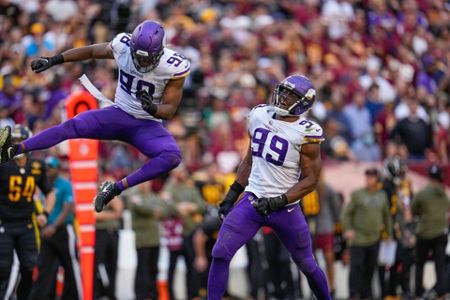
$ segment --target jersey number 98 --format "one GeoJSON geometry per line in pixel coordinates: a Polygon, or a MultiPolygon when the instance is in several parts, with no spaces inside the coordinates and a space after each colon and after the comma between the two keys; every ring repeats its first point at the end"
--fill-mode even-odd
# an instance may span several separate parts
{"type": "Polygon", "coordinates": [[[257,128],[254,132],[252,139],[252,155],[255,156],[264,158],[267,161],[277,166],[281,166],[284,162],[287,154],[288,148],[288,141],[276,135],[270,134],[270,131],[264,128],[257,128]],[[265,151],[265,155],[263,157],[264,148],[268,139],[269,135],[271,135],[270,139],[269,148],[265,151]]]}

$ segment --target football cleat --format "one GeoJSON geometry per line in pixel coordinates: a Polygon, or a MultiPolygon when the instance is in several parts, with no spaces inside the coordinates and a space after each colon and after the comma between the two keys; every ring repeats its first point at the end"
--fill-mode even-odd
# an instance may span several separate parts
{"type": "Polygon", "coordinates": [[[10,160],[10,159],[14,157],[14,150],[12,142],[12,134],[11,132],[12,130],[10,126],[7,126],[1,130],[0,133],[0,163],[4,163],[10,160]]]}
{"type": "Polygon", "coordinates": [[[94,199],[94,203],[95,211],[99,213],[103,210],[106,205],[115,197],[121,193],[121,192],[116,183],[110,181],[107,181],[103,182],[100,188],[100,192],[96,195],[94,199]]]}

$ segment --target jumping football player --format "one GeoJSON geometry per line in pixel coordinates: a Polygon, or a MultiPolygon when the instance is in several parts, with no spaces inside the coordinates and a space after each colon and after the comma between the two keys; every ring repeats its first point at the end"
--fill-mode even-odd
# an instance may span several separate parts
{"type": "Polygon", "coordinates": [[[325,275],[318,265],[313,255],[311,239],[308,227],[299,205],[299,199],[313,191],[318,181],[321,168],[320,143],[324,140],[322,128],[317,124],[306,119],[303,114],[311,108],[315,99],[315,90],[310,80],[306,76],[294,75],[288,77],[278,84],[273,94],[273,106],[261,105],[254,108],[249,114],[248,129],[251,139],[248,151],[238,170],[235,180],[219,208],[219,216],[224,219],[217,241],[212,252],[213,260],[208,279],[208,300],[220,300],[227,286],[230,261],[238,249],[254,236],[263,225],[272,228],[289,251],[298,268],[304,273],[314,294],[319,300],[331,299],[325,275]],[[245,191],[239,202],[234,205],[242,191],[245,191]]]}
{"type": "Polygon", "coordinates": [[[118,82],[115,97],[115,105],[106,108],[84,112],[57,126],[50,128],[19,144],[11,144],[11,129],[7,127],[0,131],[0,161],[5,162],[21,153],[48,148],[68,139],[81,138],[108,140],[119,140],[133,145],[152,159],[138,170],[116,183],[107,181],[102,184],[99,192],[94,199],[95,209],[98,213],[115,197],[125,189],[168,172],[177,166],[181,160],[181,154],[173,136],[163,127],[161,119],[169,119],[173,117],[181,100],[185,77],[190,73],[190,62],[181,55],[163,45],[165,31],[159,23],[152,21],[144,21],[135,28],[132,34],[120,33],[112,41],[69,50],[52,57],[41,57],[31,62],[31,69],[37,73],[44,71],[53,66],[67,62],[81,61],[92,58],[103,59],[115,59],[119,70],[118,82]]]}

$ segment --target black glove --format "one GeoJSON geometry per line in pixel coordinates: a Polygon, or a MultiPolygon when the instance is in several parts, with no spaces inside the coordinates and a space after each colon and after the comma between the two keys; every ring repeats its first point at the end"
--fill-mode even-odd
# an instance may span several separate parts
{"type": "Polygon", "coordinates": [[[150,115],[154,116],[154,115],[157,111],[157,106],[154,102],[153,104],[153,97],[145,90],[140,90],[136,92],[136,96],[137,98],[141,103],[143,110],[150,114],[150,115]]]}
{"type": "Polygon", "coordinates": [[[39,73],[46,70],[51,67],[55,65],[64,63],[64,58],[62,54],[58,54],[58,55],[50,57],[40,57],[37,59],[32,61],[31,64],[31,68],[34,72],[39,73]]]}
{"type": "Polygon", "coordinates": [[[231,209],[241,193],[243,192],[244,188],[244,187],[237,182],[235,181],[230,187],[230,188],[223,201],[220,203],[218,212],[219,218],[223,221],[224,219],[231,209]]]}
{"type": "Polygon", "coordinates": [[[253,206],[261,215],[266,216],[272,212],[280,209],[284,207],[288,202],[287,198],[285,194],[276,197],[266,198],[259,198],[253,201],[252,204],[253,206]]]}

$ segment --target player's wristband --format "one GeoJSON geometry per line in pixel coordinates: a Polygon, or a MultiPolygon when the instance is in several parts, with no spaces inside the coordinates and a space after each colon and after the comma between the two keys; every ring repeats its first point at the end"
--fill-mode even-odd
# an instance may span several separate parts
{"type": "Polygon", "coordinates": [[[232,190],[239,194],[240,194],[244,191],[245,187],[244,187],[239,183],[236,181],[235,180],[231,186],[230,185],[230,190],[232,190]]]}
{"type": "Polygon", "coordinates": [[[64,63],[64,58],[62,54],[57,54],[57,55],[50,57],[49,60],[51,65],[56,65],[64,63]]]}
{"type": "Polygon", "coordinates": [[[147,105],[146,110],[150,115],[154,116],[157,112],[157,105],[155,103],[151,102],[151,103],[147,105]]]}

